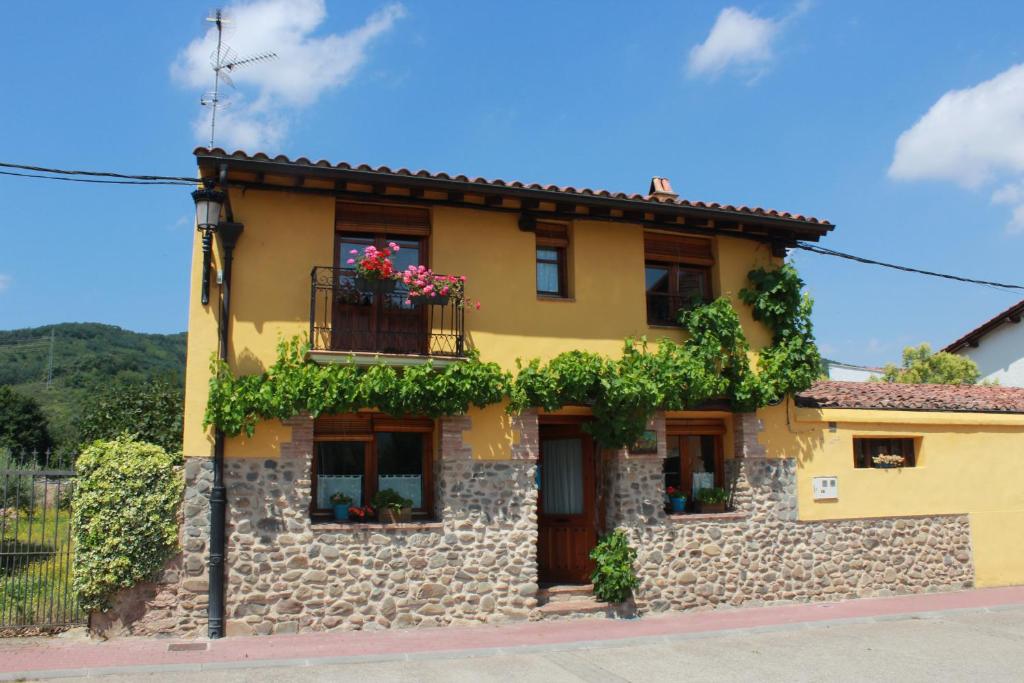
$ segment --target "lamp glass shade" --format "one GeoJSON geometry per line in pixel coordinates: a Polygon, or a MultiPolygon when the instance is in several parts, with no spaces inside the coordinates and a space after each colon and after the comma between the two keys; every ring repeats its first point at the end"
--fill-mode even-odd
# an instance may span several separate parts
{"type": "Polygon", "coordinates": [[[201,229],[207,229],[215,227],[219,223],[221,210],[226,197],[224,192],[210,188],[203,188],[194,191],[192,195],[196,208],[196,219],[197,227],[201,229]]]}

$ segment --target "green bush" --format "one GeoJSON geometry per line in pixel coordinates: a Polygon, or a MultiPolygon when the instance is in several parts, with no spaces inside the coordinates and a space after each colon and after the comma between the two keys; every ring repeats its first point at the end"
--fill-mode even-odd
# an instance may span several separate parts
{"type": "Polygon", "coordinates": [[[637,551],[631,547],[624,531],[618,529],[604,536],[590,554],[590,559],[595,560],[596,566],[591,578],[596,596],[599,600],[611,603],[625,602],[639,583],[633,565],[637,557],[637,551]]]}
{"type": "Polygon", "coordinates": [[[183,391],[181,387],[163,380],[156,380],[142,383],[122,383],[113,385],[84,399],[82,413],[76,422],[81,442],[86,443],[102,439],[112,439],[125,432],[134,434],[139,440],[158,445],[170,452],[180,450],[182,443],[183,415],[183,391]]]}
{"type": "Polygon", "coordinates": [[[177,515],[183,489],[180,453],[170,454],[158,446],[138,441],[126,434],[113,440],[94,442],[82,452],[77,462],[79,475],[72,502],[72,521],[75,544],[75,555],[73,584],[80,603],[86,610],[105,609],[116,592],[152,578],[178,548],[178,528],[177,515]]]}

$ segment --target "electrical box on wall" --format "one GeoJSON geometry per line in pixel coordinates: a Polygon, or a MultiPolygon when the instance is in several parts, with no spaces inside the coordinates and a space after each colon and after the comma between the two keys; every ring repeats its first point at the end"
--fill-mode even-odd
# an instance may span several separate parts
{"type": "Polygon", "coordinates": [[[813,500],[833,500],[838,499],[838,484],[836,476],[813,477],[813,500]]]}

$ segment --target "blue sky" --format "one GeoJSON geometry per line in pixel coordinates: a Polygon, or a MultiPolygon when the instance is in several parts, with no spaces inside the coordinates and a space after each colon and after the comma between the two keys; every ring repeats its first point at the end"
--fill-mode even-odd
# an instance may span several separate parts
{"type": "MultiPolygon", "coordinates": [[[[219,143],[269,152],[645,193],[651,175],[669,176],[677,193],[691,199],[760,205],[825,217],[838,225],[824,246],[867,256],[999,281],[1020,282],[1024,232],[1024,82],[1021,3],[763,2],[750,3],[492,2],[328,2],[305,0],[282,11],[277,0],[238,6],[228,42],[242,53],[274,48],[281,55],[275,66],[240,71],[219,143]]],[[[204,36],[207,2],[143,3],[7,2],[0,33],[7,54],[0,119],[0,161],[181,176],[193,174],[192,148],[203,141],[199,119],[206,45],[188,46],[204,36]]],[[[186,188],[97,186],[0,177],[0,329],[65,321],[100,321],[151,333],[185,329],[192,205],[186,188]]],[[[941,346],[1020,298],[1011,293],[897,273],[799,252],[794,257],[815,299],[817,336],[827,356],[871,365],[897,359],[903,346],[924,341],[941,346]]]]}

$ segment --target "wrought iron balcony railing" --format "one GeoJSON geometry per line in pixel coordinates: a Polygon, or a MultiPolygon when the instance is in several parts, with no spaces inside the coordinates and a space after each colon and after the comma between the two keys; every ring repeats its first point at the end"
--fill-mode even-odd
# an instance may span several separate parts
{"type": "Polygon", "coordinates": [[[324,266],[316,266],[311,271],[310,342],[313,351],[333,351],[450,357],[462,357],[466,353],[464,315],[461,303],[454,300],[432,303],[409,298],[403,284],[397,281],[393,290],[358,281],[353,269],[324,266]]]}

